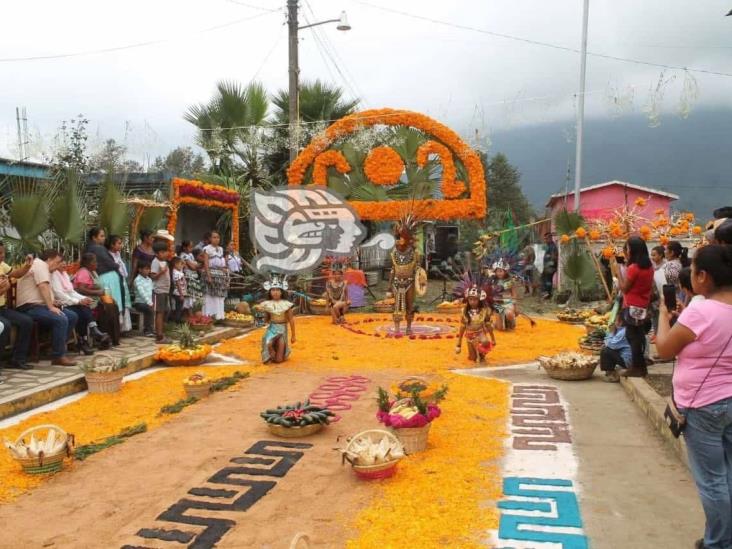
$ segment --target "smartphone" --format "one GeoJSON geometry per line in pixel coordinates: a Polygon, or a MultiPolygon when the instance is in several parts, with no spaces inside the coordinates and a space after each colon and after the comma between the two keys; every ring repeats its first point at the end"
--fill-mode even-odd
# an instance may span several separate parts
{"type": "Polygon", "coordinates": [[[671,312],[675,311],[677,306],[676,295],[676,289],[675,285],[668,284],[664,284],[662,289],[663,293],[664,302],[668,311],[671,312]]]}

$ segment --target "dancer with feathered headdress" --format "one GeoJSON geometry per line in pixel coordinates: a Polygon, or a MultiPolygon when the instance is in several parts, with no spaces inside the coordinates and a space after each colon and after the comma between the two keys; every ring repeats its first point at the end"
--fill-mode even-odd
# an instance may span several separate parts
{"type": "Polygon", "coordinates": [[[465,305],[461,315],[461,325],[455,350],[456,354],[460,354],[461,350],[463,337],[467,338],[469,360],[485,364],[485,356],[496,344],[491,318],[492,314],[492,308],[487,293],[477,284],[473,284],[467,290],[464,296],[465,305]]]}
{"type": "Polygon", "coordinates": [[[392,267],[390,275],[389,284],[395,302],[394,307],[393,318],[396,332],[399,333],[401,321],[406,318],[407,327],[406,331],[407,335],[412,335],[412,323],[415,312],[415,297],[417,284],[426,284],[426,275],[420,266],[421,257],[416,247],[416,241],[415,232],[419,223],[418,216],[412,211],[408,211],[395,225],[395,246],[391,253],[392,267]]]}
{"type": "Polygon", "coordinates": [[[267,291],[267,299],[255,307],[265,314],[265,319],[269,324],[263,336],[261,352],[263,363],[271,362],[280,363],[287,359],[291,353],[290,345],[296,343],[295,326],[293,309],[294,305],[287,298],[288,283],[285,276],[273,273],[263,285],[264,290],[267,291]],[[288,325],[290,340],[288,343],[288,325]]]}

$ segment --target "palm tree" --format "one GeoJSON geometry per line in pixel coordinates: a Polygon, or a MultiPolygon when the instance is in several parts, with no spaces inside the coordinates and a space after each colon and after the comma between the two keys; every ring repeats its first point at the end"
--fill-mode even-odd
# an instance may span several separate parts
{"type": "Polygon", "coordinates": [[[254,183],[266,178],[261,161],[263,132],[269,106],[268,95],[261,83],[254,82],[244,87],[239,83],[221,80],[216,87],[216,93],[209,103],[190,106],[183,118],[198,128],[197,142],[209,155],[214,173],[230,175],[236,173],[243,174],[254,183]]]}
{"type": "MultiPolygon", "coordinates": [[[[563,250],[563,274],[571,282],[571,292],[568,304],[575,305],[579,302],[582,289],[590,288],[598,282],[593,264],[586,246],[580,239],[572,239],[563,250]]],[[[565,208],[555,215],[554,222],[557,232],[564,234],[574,234],[576,230],[584,225],[584,220],[582,216],[574,212],[568,212],[565,208]]]]}
{"type": "MultiPolygon", "coordinates": [[[[301,85],[299,95],[299,117],[302,122],[313,123],[309,129],[317,131],[321,130],[331,122],[353,113],[357,110],[360,100],[356,99],[350,100],[345,98],[344,90],[337,86],[329,84],[318,79],[313,82],[305,82],[301,85]]],[[[273,115],[273,122],[275,126],[273,147],[266,159],[267,165],[271,174],[279,181],[284,183],[286,178],[285,171],[289,162],[288,134],[289,114],[289,90],[279,90],[272,98],[272,102],[275,108],[273,115]]],[[[311,133],[306,130],[305,134],[311,133]]]]}

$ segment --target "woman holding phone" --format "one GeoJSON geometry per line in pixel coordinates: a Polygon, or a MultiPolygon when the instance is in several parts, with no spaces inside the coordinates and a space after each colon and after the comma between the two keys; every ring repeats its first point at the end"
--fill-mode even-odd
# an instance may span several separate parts
{"type": "Polygon", "coordinates": [[[619,288],[623,295],[622,310],[623,320],[626,326],[626,336],[631,347],[632,355],[632,365],[621,373],[626,377],[644,377],[647,373],[645,354],[646,339],[645,339],[646,327],[649,321],[648,309],[650,304],[654,275],[654,271],[645,241],[640,236],[631,236],[625,244],[624,250],[627,268],[623,274],[615,259],[611,259],[611,269],[618,282],[619,288]]]}

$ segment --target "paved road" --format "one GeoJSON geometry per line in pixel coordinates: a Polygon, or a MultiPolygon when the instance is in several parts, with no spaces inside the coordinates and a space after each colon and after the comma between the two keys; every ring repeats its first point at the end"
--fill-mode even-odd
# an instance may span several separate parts
{"type": "Polygon", "coordinates": [[[557,386],[567,409],[571,427],[572,448],[577,458],[580,508],[590,547],[598,549],[633,549],[637,548],[690,549],[703,532],[704,517],[692,478],[686,468],[651,428],[647,420],[636,407],[619,384],[605,384],[598,373],[591,381],[569,382],[551,380],[541,371],[529,368],[496,369],[480,374],[508,380],[514,383],[557,386]]]}

